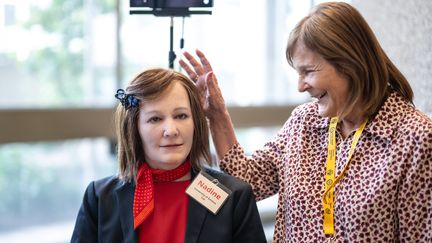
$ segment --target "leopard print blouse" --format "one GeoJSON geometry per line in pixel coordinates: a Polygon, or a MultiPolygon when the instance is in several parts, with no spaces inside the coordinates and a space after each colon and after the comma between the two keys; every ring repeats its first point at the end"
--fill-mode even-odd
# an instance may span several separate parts
{"type": "MultiPolygon", "coordinates": [[[[368,123],[358,143],[350,164],[344,176],[335,187],[335,237],[337,242],[432,242],[432,122],[431,118],[412,107],[399,95],[393,92],[387,99],[376,116],[368,123]]],[[[273,242],[323,242],[327,240],[323,232],[323,218],[322,197],[324,190],[324,185],[329,119],[318,116],[317,105],[312,102],[297,107],[283,127],[272,141],[265,144],[263,148],[254,152],[250,157],[245,155],[244,151],[239,144],[234,145],[220,162],[221,169],[251,184],[258,201],[279,192],[279,198],[273,242]]],[[[343,140],[338,129],[337,134],[337,175],[341,172],[346,162],[354,132],[343,140]]]]}

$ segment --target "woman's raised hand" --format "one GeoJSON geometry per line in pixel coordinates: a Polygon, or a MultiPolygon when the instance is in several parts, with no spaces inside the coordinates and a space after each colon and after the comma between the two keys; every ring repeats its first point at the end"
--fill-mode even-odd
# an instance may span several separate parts
{"type": "Polygon", "coordinates": [[[196,54],[200,60],[198,62],[189,52],[184,52],[184,56],[187,59],[188,63],[183,60],[179,61],[180,65],[187,73],[190,78],[195,82],[198,89],[200,93],[200,97],[203,103],[204,109],[207,116],[210,119],[221,114],[220,112],[225,112],[225,103],[222,94],[218,85],[216,76],[214,75],[213,70],[209,62],[205,56],[200,50],[196,50],[196,54]]]}

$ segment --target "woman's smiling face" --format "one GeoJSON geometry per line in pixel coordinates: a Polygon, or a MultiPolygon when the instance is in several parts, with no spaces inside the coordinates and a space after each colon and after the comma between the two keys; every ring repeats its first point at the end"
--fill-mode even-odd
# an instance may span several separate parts
{"type": "Polygon", "coordinates": [[[338,72],[334,67],[318,54],[310,50],[302,44],[300,42],[295,49],[293,57],[293,67],[299,73],[298,88],[299,92],[308,92],[311,96],[317,100],[319,115],[323,117],[330,117],[337,116],[342,110],[347,99],[348,89],[348,79],[338,72]]]}

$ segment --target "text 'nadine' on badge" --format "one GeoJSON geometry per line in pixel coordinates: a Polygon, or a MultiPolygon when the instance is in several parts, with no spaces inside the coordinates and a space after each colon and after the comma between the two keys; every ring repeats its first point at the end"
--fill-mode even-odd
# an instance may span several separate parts
{"type": "Polygon", "coordinates": [[[223,185],[219,183],[219,181],[202,170],[195,178],[191,184],[190,184],[186,190],[186,193],[214,214],[218,214],[217,213],[231,193],[229,189],[223,185]]]}

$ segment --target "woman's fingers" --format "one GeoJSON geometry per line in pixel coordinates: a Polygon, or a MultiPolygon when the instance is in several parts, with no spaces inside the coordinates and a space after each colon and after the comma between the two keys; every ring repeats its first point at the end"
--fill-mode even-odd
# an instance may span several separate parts
{"type": "Polygon", "coordinates": [[[196,53],[200,60],[202,65],[205,72],[206,73],[208,73],[212,71],[212,68],[210,63],[205,56],[201,51],[197,49],[196,52],[196,53]]]}
{"type": "Polygon", "coordinates": [[[181,60],[179,62],[180,66],[184,69],[190,78],[195,82],[197,81],[199,77],[195,72],[185,61],[181,60]]]}
{"type": "Polygon", "coordinates": [[[184,52],[184,56],[186,60],[180,60],[179,62],[182,68],[186,71],[189,76],[195,83],[198,89],[200,94],[200,98],[203,102],[203,107],[208,117],[214,117],[225,111],[225,102],[218,84],[216,76],[214,74],[210,63],[203,53],[197,49],[196,52],[197,59],[188,52],[184,52]]]}
{"type": "Polygon", "coordinates": [[[194,58],[190,53],[186,52],[184,52],[184,56],[189,62],[195,72],[198,76],[204,75],[206,72],[204,70],[203,65],[194,58]]]}

